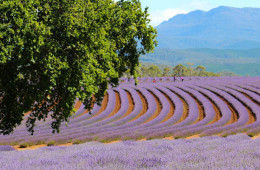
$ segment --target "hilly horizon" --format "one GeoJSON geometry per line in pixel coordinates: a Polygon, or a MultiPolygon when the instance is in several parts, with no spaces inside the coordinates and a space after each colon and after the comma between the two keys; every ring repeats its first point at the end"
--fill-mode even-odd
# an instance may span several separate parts
{"type": "Polygon", "coordinates": [[[199,10],[194,11],[187,14],[180,14],[175,16],[167,21],[163,22],[155,28],[158,30],[158,35],[157,39],[159,48],[177,49],[196,48],[204,48],[227,49],[243,49],[260,48],[260,8],[237,8],[231,7],[221,6],[206,12],[199,10]]]}

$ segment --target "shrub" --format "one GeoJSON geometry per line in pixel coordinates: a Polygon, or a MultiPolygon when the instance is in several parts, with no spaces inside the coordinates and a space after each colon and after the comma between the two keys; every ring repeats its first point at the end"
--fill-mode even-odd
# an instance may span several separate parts
{"type": "Polygon", "coordinates": [[[253,133],[248,133],[249,138],[250,137],[254,137],[256,135],[253,133]]]}
{"type": "Polygon", "coordinates": [[[21,146],[18,147],[22,148],[26,148],[30,146],[29,143],[26,142],[19,145],[21,146]]]}
{"type": "Polygon", "coordinates": [[[53,141],[49,141],[47,144],[47,146],[51,146],[55,145],[56,142],[52,140],[53,141]]]}

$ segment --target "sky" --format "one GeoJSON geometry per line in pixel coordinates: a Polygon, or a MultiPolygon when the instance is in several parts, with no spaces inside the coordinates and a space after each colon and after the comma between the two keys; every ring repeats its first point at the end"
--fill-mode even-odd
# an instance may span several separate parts
{"type": "Polygon", "coordinates": [[[213,8],[215,8],[221,6],[226,6],[242,8],[245,7],[251,7],[260,8],[260,0],[140,0],[143,8],[148,7],[149,7],[149,12],[151,21],[150,25],[156,26],[160,24],[161,22],[166,21],[176,15],[179,14],[187,13],[195,10],[199,10],[208,11],[213,8]]]}

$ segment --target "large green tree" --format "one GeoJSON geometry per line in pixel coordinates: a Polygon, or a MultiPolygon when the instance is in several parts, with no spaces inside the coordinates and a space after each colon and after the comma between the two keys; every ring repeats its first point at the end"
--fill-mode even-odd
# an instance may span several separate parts
{"type": "Polygon", "coordinates": [[[21,123],[25,112],[31,111],[27,121],[28,130],[33,133],[36,120],[45,120],[47,116],[51,116],[53,120],[52,124],[53,132],[59,132],[60,122],[67,121],[73,112],[74,99],[78,98],[85,104],[86,109],[90,109],[93,95],[98,103],[101,101],[109,84],[113,86],[118,85],[118,79],[126,70],[130,69],[130,74],[136,76],[136,68],[139,64],[139,56],[153,50],[155,45],[156,30],[149,23],[147,8],[144,11],[139,0],[123,0],[116,2],[112,0],[0,0],[0,120],[0,134],[9,134],[21,123]]]}

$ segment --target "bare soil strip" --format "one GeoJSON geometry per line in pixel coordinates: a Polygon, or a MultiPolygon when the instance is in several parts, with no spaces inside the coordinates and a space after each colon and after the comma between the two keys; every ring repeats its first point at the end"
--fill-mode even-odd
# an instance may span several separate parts
{"type": "Polygon", "coordinates": [[[189,112],[189,107],[186,101],[179,95],[175,93],[179,98],[183,104],[183,112],[182,116],[180,120],[176,122],[176,124],[181,122],[185,120],[188,116],[189,112]]]}
{"type": "Polygon", "coordinates": [[[92,118],[97,116],[101,114],[106,108],[108,103],[108,95],[107,92],[103,99],[100,110],[99,110],[97,114],[95,114],[92,118]]]}
{"type": "Polygon", "coordinates": [[[142,109],[138,116],[137,116],[133,119],[129,122],[131,122],[137,119],[146,113],[148,109],[148,104],[146,100],[140,91],[136,90],[141,100],[142,104],[142,109]]]}
{"type": "Polygon", "coordinates": [[[218,107],[215,103],[210,100],[211,103],[215,112],[215,116],[214,119],[208,124],[212,124],[220,120],[222,116],[222,115],[219,108],[218,107]]]}
{"type": "MultiPolygon", "coordinates": [[[[237,91],[245,96],[249,99],[253,101],[253,102],[259,106],[260,106],[260,103],[258,102],[250,96],[244,92],[240,91],[236,89],[233,89],[232,87],[232,89],[237,91]]],[[[249,91],[251,90],[246,89],[244,89],[249,91]]],[[[229,86],[229,88],[230,88],[230,87],[229,86]]],[[[242,88],[242,87],[241,86],[241,88],[242,88]]],[[[251,91],[251,92],[252,92],[253,91],[251,91]]]]}
{"type": "Polygon", "coordinates": [[[228,125],[238,121],[238,113],[237,112],[229,102],[227,102],[227,100],[222,97],[220,97],[227,105],[231,111],[232,115],[231,119],[230,120],[226,125],[228,125]]]}
{"type": "Polygon", "coordinates": [[[162,138],[165,139],[170,140],[174,140],[174,137],[173,136],[162,138]]]}
{"type": "Polygon", "coordinates": [[[249,121],[248,119],[247,125],[250,124],[254,123],[256,121],[256,117],[254,113],[253,114],[252,110],[247,107],[245,108],[247,109],[249,116],[249,121]]]}
{"type": "Polygon", "coordinates": [[[175,109],[175,105],[174,104],[170,99],[165,93],[161,92],[165,97],[168,101],[170,105],[170,109],[168,114],[161,123],[162,123],[168,120],[173,116],[175,109]]]}
{"type": "Polygon", "coordinates": [[[213,102],[211,98],[210,98],[206,95],[205,94],[200,92],[201,94],[209,100],[212,105],[215,112],[215,116],[214,119],[208,124],[212,124],[220,120],[222,116],[222,115],[218,106],[213,102]]]}
{"type": "Polygon", "coordinates": [[[154,98],[156,102],[156,110],[152,116],[143,123],[146,123],[154,119],[160,114],[162,109],[162,105],[157,96],[152,92],[148,90],[154,98]]]}
{"type": "Polygon", "coordinates": [[[28,115],[32,112],[31,111],[27,111],[29,112],[24,113],[24,116],[28,115]]]}
{"type": "Polygon", "coordinates": [[[179,119],[175,124],[179,123],[183,121],[188,117],[189,111],[189,107],[187,103],[182,96],[181,96],[177,93],[170,89],[169,90],[175,94],[177,97],[178,95],[178,97],[181,101],[183,105],[183,113],[181,119],[180,117],[180,121],[179,119]]]}
{"type": "MultiPolygon", "coordinates": [[[[74,118],[74,119],[84,115],[89,112],[89,110],[85,110],[84,112],[74,118]]],[[[93,109],[95,102],[95,97],[92,97],[92,101],[91,106],[93,109]]]]}
{"type": "Polygon", "coordinates": [[[260,138],[260,134],[257,135],[251,138],[254,139],[260,138]]]}
{"type": "Polygon", "coordinates": [[[195,124],[204,119],[205,115],[205,113],[204,108],[202,104],[194,95],[187,91],[182,89],[183,88],[178,88],[181,90],[182,90],[190,95],[195,101],[198,107],[199,115],[199,116],[196,121],[191,124],[195,124]]]}
{"type": "Polygon", "coordinates": [[[197,134],[198,135],[195,135],[191,136],[185,138],[187,139],[192,139],[201,137],[197,134]]]}
{"type": "Polygon", "coordinates": [[[78,100],[77,99],[75,106],[74,107],[77,111],[79,109],[82,104],[82,102],[81,102],[78,100]]]}
{"type": "MultiPolygon", "coordinates": [[[[229,93],[231,95],[235,98],[245,107],[247,111],[249,116],[249,121],[248,119],[247,125],[252,123],[256,121],[256,116],[253,112],[249,106],[248,106],[238,98],[235,96],[229,93]]],[[[252,100],[250,101],[254,102],[249,96],[244,94],[244,95],[250,99],[248,100],[252,100]]],[[[243,94],[242,92],[238,91],[238,92],[243,94]]],[[[236,89],[235,91],[237,91],[236,89]]]]}
{"type": "MultiPolygon", "coordinates": [[[[239,117],[238,113],[234,108],[231,103],[230,103],[223,97],[217,93],[209,89],[205,88],[206,89],[217,95],[220,99],[224,101],[229,108],[231,112],[232,113],[231,118],[224,126],[234,123],[238,121],[238,117],[239,117]]],[[[203,86],[202,88],[204,88],[203,86]]]]}
{"type": "MultiPolygon", "coordinates": [[[[47,147],[47,144],[42,144],[40,145],[35,145],[24,148],[20,148],[19,145],[17,145],[13,146],[14,149],[19,151],[26,150],[33,150],[38,149],[43,147],[47,147]]],[[[67,144],[54,145],[57,146],[70,146],[74,144],[71,143],[65,143],[67,144]]]]}
{"type": "Polygon", "coordinates": [[[199,116],[197,120],[191,124],[196,124],[197,123],[205,118],[205,113],[203,105],[200,103],[200,101],[195,98],[194,99],[196,103],[197,103],[199,112],[199,116]]]}
{"type": "Polygon", "coordinates": [[[202,103],[192,94],[191,93],[184,90],[180,88],[182,90],[189,94],[195,101],[198,107],[199,115],[199,116],[196,121],[191,124],[196,124],[197,123],[205,118],[205,111],[202,103]]]}
{"type": "Polygon", "coordinates": [[[120,110],[121,106],[121,101],[120,97],[119,92],[115,91],[114,90],[116,98],[116,102],[114,110],[110,113],[110,115],[103,119],[106,119],[114,115],[120,110]]]}
{"type": "MultiPolygon", "coordinates": [[[[241,86],[237,86],[239,87],[252,92],[253,93],[258,94],[256,95],[260,95],[260,93],[257,91],[246,88],[248,87],[241,86]]],[[[252,85],[252,87],[253,87],[253,86],[252,85]]],[[[254,88],[255,88],[255,87],[254,86],[254,88]]]]}
{"type": "Polygon", "coordinates": [[[131,95],[128,91],[126,91],[129,103],[129,106],[127,112],[119,119],[121,119],[131,114],[134,109],[135,105],[133,99],[131,95]]]}
{"type": "Polygon", "coordinates": [[[260,103],[255,100],[251,97],[245,93],[243,92],[239,92],[241,93],[247,97],[247,98],[251,100],[256,104],[259,106],[260,106],[260,103]]]}

